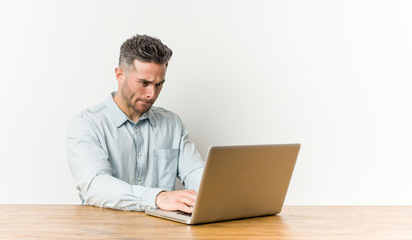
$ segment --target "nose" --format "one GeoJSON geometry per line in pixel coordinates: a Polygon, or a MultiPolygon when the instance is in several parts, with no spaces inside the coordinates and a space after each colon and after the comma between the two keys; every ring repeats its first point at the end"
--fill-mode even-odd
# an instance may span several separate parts
{"type": "Polygon", "coordinates": [[[156,87],[153,85],[149,86],[146,89],[146,94],[147,98],[151,100],[152,99],[155,97],[156,93],[156,87]]]}

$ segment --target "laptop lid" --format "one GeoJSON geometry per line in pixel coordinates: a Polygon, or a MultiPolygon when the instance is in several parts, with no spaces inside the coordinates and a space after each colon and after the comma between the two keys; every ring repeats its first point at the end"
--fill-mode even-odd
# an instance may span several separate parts
{"type": "Polygon", "coordinates": [[[234,146],[214,146],[209,149],[208,155],[202,179],[193,212],[191,217],[187,219],[182,219],[182,215],[179,214],[178,219],[173,219],[173,215],[162,213],[152,214],[158,210],[146,212],[150,214],[190,224],[196,224],[219,221],[268,215],[277,214],[281,211],[298,154],[300,148],[300,144],[277,144],[275,145],[256,145],[234,146]]]}

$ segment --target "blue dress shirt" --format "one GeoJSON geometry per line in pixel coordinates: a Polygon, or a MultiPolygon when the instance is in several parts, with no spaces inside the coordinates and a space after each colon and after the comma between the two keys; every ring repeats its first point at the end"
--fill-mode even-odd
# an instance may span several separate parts
{"type": "Polygon", "coordinates": [[[148,112],[144,113],[136,123],[129,119],[119,108],[112,98],[117,92],[113,92],[107,100],[97,106],[89,108],[73,118],[69,123],[67,134],[68,158],[69,166],[73,175],[76,186],[83,204],[122,210],[142,211],[149,207],[156,207],[155,200],[158,194],[163,191],[175,190],[176,176],[180,179],[185,188],[198,190],[204,166],[204,162],[193,144],[188,137],[188,133],[181,120],[177,115],[165,109],[153,106],[148,112]]]}

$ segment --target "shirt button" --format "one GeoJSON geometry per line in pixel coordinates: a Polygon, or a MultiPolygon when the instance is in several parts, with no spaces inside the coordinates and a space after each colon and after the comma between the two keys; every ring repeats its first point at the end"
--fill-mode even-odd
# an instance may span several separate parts
{"type": "Polygon", "coordinates": [[[135,131],[138,132],[139,132],[139,129],[136,128],[135,131]]]}
{"type": "Polygon", "coordinates": [[[143,153],[139,152],[139,156],[142,156],[142,154],[143,153]]]}
{"type": "Polygon", "coordinates": [[[143,179],[140,177],[137,179],[140,181],[143,179]]]}

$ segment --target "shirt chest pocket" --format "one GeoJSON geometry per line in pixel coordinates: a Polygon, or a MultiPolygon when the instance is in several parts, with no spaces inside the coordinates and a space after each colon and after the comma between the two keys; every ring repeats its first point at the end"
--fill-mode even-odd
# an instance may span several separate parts
{"type": "Polygon", "coordinates": [[[165,188],[169,190],[174,190],[177,175],[178,165],[179,149],[154,149],[154,160],[157,173],[157,179],[158,187],[165,188]]]}

